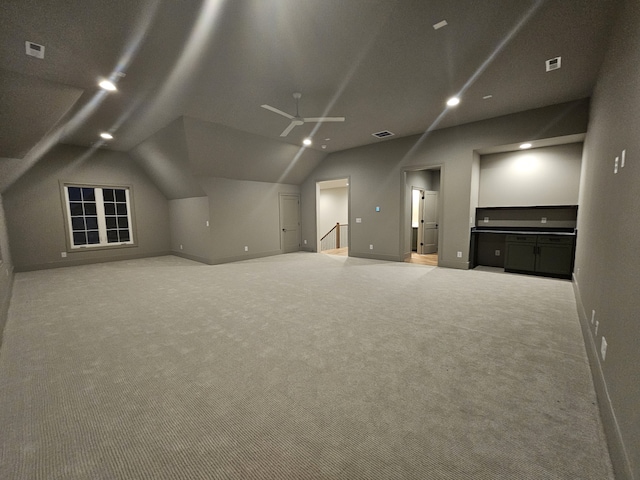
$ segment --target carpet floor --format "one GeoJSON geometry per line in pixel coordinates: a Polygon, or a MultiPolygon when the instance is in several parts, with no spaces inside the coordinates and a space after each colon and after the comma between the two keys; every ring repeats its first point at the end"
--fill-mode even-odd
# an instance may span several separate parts
{"type": "Polygon", "coordinates": [[[5,480],[78,479],[559,479],[613,479],[570,281],[473,270],[467,271],[308,253],[296,253],[211,267],[171,256],[17,274],[0,356],[0,478],[5,480]]]}

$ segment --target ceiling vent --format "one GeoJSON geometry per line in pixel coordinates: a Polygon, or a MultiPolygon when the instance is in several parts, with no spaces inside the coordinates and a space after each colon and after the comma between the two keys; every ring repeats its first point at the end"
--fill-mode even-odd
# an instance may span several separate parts
{"type": "Polygon", "coordinates": [[[561,57],[557,57],[546,60],[546,72],[548,72],[562,68],[561,67],[561,57]]]}
{"type": "Polygon", "coordinates": [[[45,46],[41,45],[28,41],[26,41],[25,44],[26,54],[40,59],[44,59],[45,46]]]}
{"type": "Polygon", "coordinates": [[[389,131],[381,131],[379,132],[371,134],[375,137],[380,138],[382,138],[388,137],[393,135],[395,134],[389,131]]]}

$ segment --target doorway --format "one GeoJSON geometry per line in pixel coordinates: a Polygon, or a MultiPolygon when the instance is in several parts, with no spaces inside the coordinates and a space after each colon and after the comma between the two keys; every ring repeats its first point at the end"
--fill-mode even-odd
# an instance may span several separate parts
{"type": "Polygon", "coordinates": [[[282,253],[288,253],[300,250],[300,205],[299,196],[294,194],[279,194],[279,201],[280,229],[280,244],[282,253]]]}
{"type": "Polygon", "coordinates": [[[434,266],[438,266],[438,259],[440,224],[439,220],[440,174],[440,167],[406,172],[406,189],[410,192],[409,207],[410,228],[409,233],[410,244],[409,252],[404,256],[407,262],[434,266]]]}
{"type": "Polygon", "coordinates": [[[349,246],[349,182],[348,178],[316,182],[317,240],[317,251],[328,254],[348,256],[349,246]]]}

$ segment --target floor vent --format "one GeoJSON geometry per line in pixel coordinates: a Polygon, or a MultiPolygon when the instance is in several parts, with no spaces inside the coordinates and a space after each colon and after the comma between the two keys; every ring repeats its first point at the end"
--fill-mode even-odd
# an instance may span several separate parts
{"type": "Polygon", "coordinates": [[[44,59],[45,46],[41,45],[28,41],[26,41],[25,44],[26,54],[40,59],[44,59]]]}
{"type": "Polygon", "coordinates": [[[375,137],[380,138],[382,138],[388,137],[393,135],[395,134],[389,131],[381,131],[379,132],[371,134],[375,137]]]}
{"type": "Polygon", "coordinates": [[[557,57],[546,60],[546,72],[548,72],[562,68],[561,67],[561,57],[557,57]]]}

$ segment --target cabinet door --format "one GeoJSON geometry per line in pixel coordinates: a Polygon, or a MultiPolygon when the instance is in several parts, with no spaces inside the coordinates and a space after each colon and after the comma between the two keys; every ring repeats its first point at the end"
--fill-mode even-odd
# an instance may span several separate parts
{"type": "Polygon", "coordinates": [[[539,236],[538,241],[538,252],[536,266],[536,270],[541,273],[551,274],[556,275],[571,276],[572,272],[573,256],[573,237],[567,237],[539,236]]]}
{"type": "Polygon", "coordinates": [[[521,236],[515,235],[507,235],[506,242],[505,270],[529,271],[531,272],[535,271],[536,263],[536,236],[526,235],[521,236]]]}

